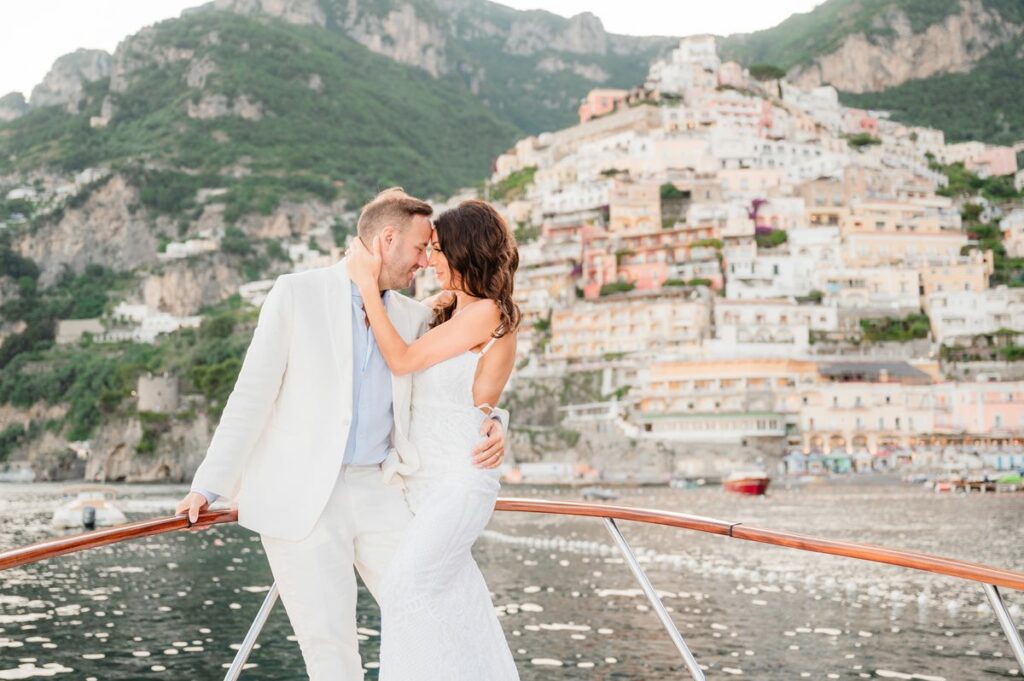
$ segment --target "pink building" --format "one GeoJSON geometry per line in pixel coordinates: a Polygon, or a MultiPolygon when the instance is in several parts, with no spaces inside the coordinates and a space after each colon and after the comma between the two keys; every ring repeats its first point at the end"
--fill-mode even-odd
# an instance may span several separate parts
{"type": "Polygon", "coordinates": [[[877,135],[879,128],[879,123],[877,118],[869,115],[866,111],[858,109],[846,109],[844,117],[844,125],[847,133],[852,134],[856,134],[865,133],[873,135],[877,135]]]}
{"type": "Polygon", "coordinates": [[[982,177],[1013,175],[1018,171],[1016,153],[1013,147],[1002,147],[992,146],[986,148],[980,153],[967,160],[965,164],[966,169],[976,173],[982,177]]]}
{"type": "Polygon", "coordinates": [[[589,299],[598,298],[602,285],[620,281],[632,283],[638,290],[655,290],[661,288],[667,280],[673,277],[672,272],[687,263],[715,264],[713,275],[702,270],[700,278],[709,278],[713,289],[721,289],[723,282],[714,247],[707,242],[719,239],[719,231],[713,226],[690,227],[681,225],[673,229],[657,229],[627,234],[595,234],[585,242],[583,260],[584,296],[589,299]]]}
{"type": "Polygon", "coordinates": [[[718,82],[719,86],[742,88],[745,84],[744,72],[742,67],[739,63],[732,61],[723,63],[719,68],[718,73],[718,82]]]}
{"type": "Polygon", "coordinates": [[[618,104],[626,99],[629,91],[616,89],[594,89],[589,92],[578,110],[580,124],[585,123],[595,117],[610,113],[615,110],[618,104]]]}
{"type": "Polygon", "coordinates": [[[937,434],[981,439],[1018,440],[1024,439],[1024,382],[1006,382],[943,383],[935,386],[935,429],[937,434]]]}

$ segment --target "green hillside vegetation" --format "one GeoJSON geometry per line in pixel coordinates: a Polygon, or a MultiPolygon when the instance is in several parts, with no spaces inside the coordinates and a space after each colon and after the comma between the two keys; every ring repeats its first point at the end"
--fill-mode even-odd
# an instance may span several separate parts
{"type": "Polygon", "coordinates": [[[860,324],[865,341],[873,343],[880,342],[908,342],[914,340],[924,339],[928,337],[930,328],[929,318],[923,314],[915,313],[903,318],[861,319],[860,324]]]}
{"type": "MultiPolygon", "coordinates": [[[[72,440],[89,438],[105,419],[115,415],[130,416],[135,414],[129,398],[141,373],[168,371],[182,378],[182,393],[203,395],[209,414],[218,419],[237,377],[258,313],[235,296],[222,304],[206,311],[206,317],[200,329],[185,329],[160,337],[154,345],[133,343],[96,344],[85,340],[77,345],[57,346],[45,341],[20,353],[0,369],[0,402],[24,409],[39,402],[52,405],[65,404],[69,410],[66,419],[45,426],[72,440]]],[[[41,433],[41,428],[29,428],[29,435],[41,433]]]]}
{"type": "Polygon", "coordinates": [[[151,65],[134,74],[127,92],[112,94],[116,112],[107,128],[90,129],[89,118],[99,114],[102,98],[110,92],[108,80],[91,84],[81,113],[72,116],[55,107],[37,110],[0,128],[0,173],[46,166],[72,171],[106,162],[134,167],[141,161],[168,169],[162,173],[133,172],[152,208],[171,213],[187,209],[198,186],[225,186],[230,217],[250,211],[270,212],[285,194],[331,199],[343,183],[351,197],[362,198],[383,187],[399,184],[420,195],[441,195],[486,175],[492,158],[518,137],[517,128],[500,120],[460,84],[431,78],[427,73],[373,53],[349,39],[325,30],[224,13],[204,12],[158,24],[155,42],[161,46],[193,50],[196,59],[207,57],[217,65],[202,90],[186,87],[184,61],[162,66],[151,65]],[[260,121],[229,115],[203,121],[186,116],[188,102],[219,93],[233,101],[242,94],[263,107],[260,121]],[[227,176],[226,171],[240,163],[251,172],[241,180],[227,176]],[[320,93],[308,85],[314,74],[323,81],[320,93]],[[218,41],[203,40],[215,30],[218,41]]]}
{"type": "MultiPolygon", "coordinates": [[[[556,45],[533,55],[508,54],[494,38],[476,32],[471,38],[449,42],[449,51],[458,61],[466,61],[482,67],[487,77],[479,85],[479,97],[494,112],[510,122],[524,133],[533,134],[565,128],[578,122],[577,109],[582,98],[594,87],[631,88],[643,82],[653,58],[677,45],[678,39],[649,39],[647,46],[631,54],[618,54],[610,49],[607,54],[572,55],[558,51],[556,45]],[[569,69],[550,72],[538,68],[538,64],[548,58],[596,66],[609,76],[604,82],[595,82],[569,69]]],[[[475,9],[488,21],[500,26],[508,26],[517,12],[493,3],[481,3],[475,9]]],[[[535,18],[542,18],[556,26],[564,25],[566,20],[546,12],[529,12],[535,18]]]]}
{"type": "MultiPolygon", "coordinates": [[[[1022,197],[1015,189],[1012,176],[996,176],[983,178],[965,168],[964,164],[959,162],[948,165],[944,165],[931,160],[930,169],[944,173],[948,180],[948,184],[938,189],[937,194],[953,198],[980,195],[993,202],[1006,202],[1022,197]]],[[[977,208],[976,204],[966,204],[964,216],[965,222],[970,220],[968,211],[977,208]]]]}
{"type": "Polygon", "coordinates": [[[841,93],[842,102],[849,106],[891,111],[895,120],[937,128],[945,131],[948,141],[980,140],[996,144],[1009,144],[1024,138],[1024,110],[1019,97],[1024,81],[1024,39],[1019,39],[995,49],[966,74],[948,74],[910,81],[878,93],[841,93]]]}

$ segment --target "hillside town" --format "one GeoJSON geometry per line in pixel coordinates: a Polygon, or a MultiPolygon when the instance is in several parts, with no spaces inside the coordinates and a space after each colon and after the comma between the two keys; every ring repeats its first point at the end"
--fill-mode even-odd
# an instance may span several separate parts
{"type": "MultiPolygon", "coordinates": [[[[1024,288],[1000,269],[999,257],[1024,257],[1024,208],[950,185],[957,173],[1003,181],[1017,198],[1024,182],[1016,161],[1024,146],[996,147],[974,142],[947,144],[941,131],[893,123],[886,114],[843,107],[833,87],[800,90],[775,73],[752,73],[734,62],[721,62],[713,36],[685,37],[668,58],[654,64],[645,83],[632,90],[593,89],[579,107],[579,125],[521,140],[498,158],[483,195],[500,204],[522,245],[516,296],[524,314],[515,384],[578,372],[600,372],[602,400],[562,405],[563,426],[579,432],[616,433],[629,443],[652,442],[719,453],[732,465],[740,448],[797,474],[815,467],[838,471],[886,469],[906,465],[1007,470],[1024,464],[1024,339],[1024,288]]],[[[423,273],[418,293],[431,292],[430,274],[423,273]]],[[[466,190],[448,204],[476,193],[466,190]]]]}
{"type": "MultiPolygon", "coordinates": [[[[584,471],[657,479],[721,475],[751,464],[791,474],[918,468],[951,472],[1017,470],[1024,466],[1024,170],[1018,168],[1024,147],[946,141],[943,131],[897,123],[888,113],[845,107],[834,87],[798,88],[776,67],[722,61],[714,36],[685,37],[634,89],[594,89],[579,103],[577,125],[521,139],[495,160],[488,180],[434,204],[439,211],[475,196],[495,203],[515,230],[521,253],[515,294],[523,312],[517,368],[507,391],[513,462],[563,480],[584,471]]],[[[47,238],[26,238],[22,250],[40,261],[42,285],[75,287],[69,268],[109,278],[110,293],[54,322],[53,342],[70,352],[90,345],[159,344],[178,332],[201,332],[205,308],[233,296],[258,308],[280,273],[328,266],[341,258],[354,232],[357,205],[304,201],[265,215],[227,218],[224,187],[186,184],[178,197],[196,217],[194,224],[158,210],[132,218],[135,203],[163,195],[135,193],[121,168],[99,166],[68,175],[35,174],[6,190],[8,213],[0,229],[20,229],[40,216],[69,214],[47,238]],[[133,289],[117,289],[117,273],[141,271],[133,289]],[[81,240],[77,226],[95,220],[96,239],[81,240]]],[[[67,447],[29,427],[34,417],[22,413],[9,427],[7,452],[27,444],[18,459],[67,447]]],[[[129,475],[184,475],[189,464],[174,452],[169,435],[155,460],[124,462],[129,475]]],[[[153,412],[168,417],[196,403],[196,385],[177,393],[180,370],[159,378],[176,397],[153,412]]],[[[437,290],[430,269],[417,277],[413,294],[422,298],[437,290]]],[[[85,474],[118,477],[108,457],[97,456],[85,474]]],[[[0,338],[28,332],[24,320],[0,326],[0,338]]],[[[208,403],[231,386],[223,380],[203,388],[208,403]]],[[[194,453],[204,450],[210,423],[195,431],[194,453]]],[[[98,449],[87,440],[70,439],[82,451],[98,449]]],[[[142,376],[131,397],[144,393],[142,376]]]]}

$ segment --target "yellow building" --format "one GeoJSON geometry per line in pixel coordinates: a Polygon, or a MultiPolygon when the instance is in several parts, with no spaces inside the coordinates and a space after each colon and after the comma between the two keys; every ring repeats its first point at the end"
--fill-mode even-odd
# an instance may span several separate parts
{"type": "Polygon", "coordinates": [[[994,270],[993,252],[974,250],[968,255],[955,258],[943,263],[927,263],[916,266],[920,276],[922,300],[926,300],[931,294],[952,291],[965,291],[980,292],[989,288],[989,279],[994,270]]]}
{"type": "Polygon", "coordinates": [[[634,420],[646,432],[660,439],[700,442],[743,442],[751,438],[784,438],[792,430],[786,425],[792,422],[799,409],[798,394],[801,389],[817,380],[816,366],[813,362],[779,359],[665,361],[651,365],[646,383],[635,394],[638,400],[634,420]]]}
{"type": "Polygon", "coordinates": [[[660,187],[657,183],[645,183],[616,180],[609,193],[609,232],[653,231],[661,228],[661,210],[660,187]]]}

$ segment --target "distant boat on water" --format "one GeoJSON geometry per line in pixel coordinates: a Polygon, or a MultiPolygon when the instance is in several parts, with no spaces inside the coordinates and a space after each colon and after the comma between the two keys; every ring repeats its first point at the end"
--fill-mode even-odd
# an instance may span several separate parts
{"type": "Polygon", "coordinates": [[[63,492],[65,500],[53,513],[52,524],[55,528],[62,529],[84,528],[89,529],[100,526],[120,525],[127,522],[126,515],[113,503],[116,493],[111,487],[92,485],[67,487],[63,492]]]}
{"type": "Polygon", "coordinates": [[[723,487],[728,491],[740,494],[751,495],[764,495],[770,483],[770,478],[766,473],[759,471],[740,471],[729,475],[723,483],[723,487]]]}

